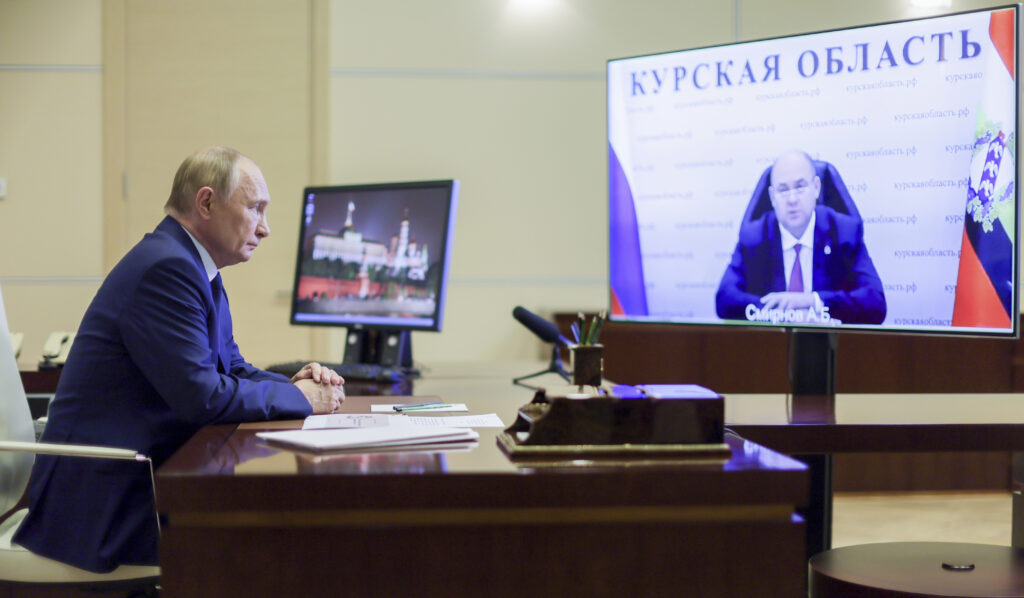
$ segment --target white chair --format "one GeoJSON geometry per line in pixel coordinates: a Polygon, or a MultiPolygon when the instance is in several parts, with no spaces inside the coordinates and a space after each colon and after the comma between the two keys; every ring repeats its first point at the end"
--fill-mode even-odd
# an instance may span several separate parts
{"type": "MultiPolygon", "coordinates": [[[[35,590],[48,589],[115,591],[130,596],[157,595],[158,566],[122,566],[109,573],[94,573],[35,554],[12,542],[12,538],[29,510],[24,508],[10,513],[24,495],[35,454],[51,454],[69,456],[147,461],[147,457],[128,449],[91,446],[36,443],[34,426],[11,343],[0,342],[0,517],[7,513],[7,518],[0,520],[0,595],[5,586],[16,591],[18,587],[35,590]]],[[[2,297],[0,293],[0,338],[7,338],[9,332],[2,297]]]]}

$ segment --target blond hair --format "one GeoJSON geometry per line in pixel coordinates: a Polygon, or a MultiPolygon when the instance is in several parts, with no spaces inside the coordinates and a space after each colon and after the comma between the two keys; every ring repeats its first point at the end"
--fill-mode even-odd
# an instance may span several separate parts
{"type": "Polygon", "coordinates": [[[199,189],[208,185],[223,199],[227,199],[234,190],[239,178],[238,164],[245,156],[233,148],[221,146],[213,146],[198,151],[186,158],[179,167],[174,178],[171,193],[164,207],[166,213],[183,216],[188,214],[199,189]]]}

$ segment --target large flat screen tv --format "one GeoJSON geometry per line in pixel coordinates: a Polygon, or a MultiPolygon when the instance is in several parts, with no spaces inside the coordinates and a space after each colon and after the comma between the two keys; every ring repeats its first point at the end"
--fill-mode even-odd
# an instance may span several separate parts
{"type": "Polygon", "coordinates": [[[1016,336],[1018,332],[1019,137],[1019,71],[1020,5],[957,14],[611,60],[607,64],[610,237],[610,299],[612,319],[623,321],[1016,336]]]}

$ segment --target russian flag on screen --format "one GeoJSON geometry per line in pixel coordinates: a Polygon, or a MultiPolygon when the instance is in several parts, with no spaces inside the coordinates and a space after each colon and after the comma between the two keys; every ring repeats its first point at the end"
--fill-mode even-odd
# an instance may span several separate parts
{"type": "Polygon", "coordinates": [[[609,143],[609,219],[610,227],[609,250],[609,276],[611,296],[611,315],[648,315],[636,212],[629,182],[613,148],[609,143]]]}
{"type": "Polygon", "coordinates": [[[1005,98],[1014,98],[1015,75],[1014,50],[1015,14],[1012,9],[995,12],[990,16],[989,37],[995,52],[991,52],[985,77],[990,81],[978,109],[975,145],[972,161],[952,322],[956,326],[1012,329],[1016,310],[1013,301],[1014,238],[1016,217],[1014,198],[1016,164],[1007,144],[1016,126],[1012,101],[1007,105],[1005,98]]]}

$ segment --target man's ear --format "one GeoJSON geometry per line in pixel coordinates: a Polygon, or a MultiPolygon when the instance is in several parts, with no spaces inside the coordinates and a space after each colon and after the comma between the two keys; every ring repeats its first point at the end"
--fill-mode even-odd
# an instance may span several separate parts
{"type": "Polygon", "coordinates": [[[813,182],[815,198],[820,198],[821,184],[821,180],[819,176],[815,175],[813,182]]]}
{"type": "Polygon", "coordinates": [[[215,200],[215,193],[212,188],[208,186],[203,186],[196,192],[195,203],[196,210],[200,217],[205,220],[210,219],[212,215],[212,204],[215,200]]]}

